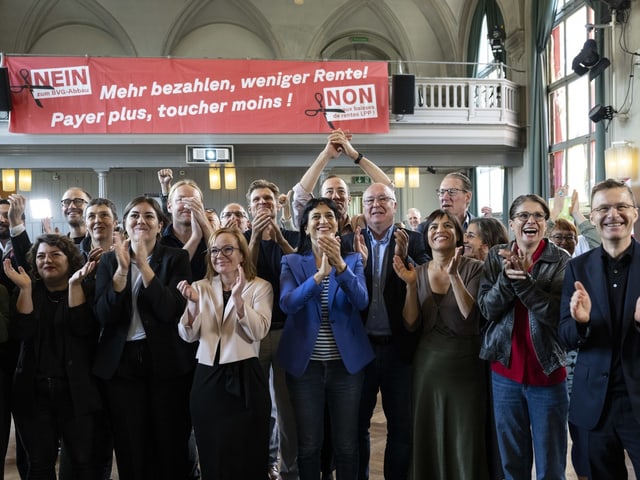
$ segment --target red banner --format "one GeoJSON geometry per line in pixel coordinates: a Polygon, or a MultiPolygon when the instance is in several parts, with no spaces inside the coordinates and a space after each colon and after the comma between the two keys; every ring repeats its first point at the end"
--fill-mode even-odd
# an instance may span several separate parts
{"type": "Polygon", "coordinates": [[[6,61],[9,71],[13,106],[10,117],[10,131],[17,133],[58,134],[83,134],[240,133],[325,133],[337,127],[356,133],[387,133],[389,128],[388,72],[386,62],[362,62],[342,61],[320,62],[143,58],[30,57],[7,56],[6,61]]]}

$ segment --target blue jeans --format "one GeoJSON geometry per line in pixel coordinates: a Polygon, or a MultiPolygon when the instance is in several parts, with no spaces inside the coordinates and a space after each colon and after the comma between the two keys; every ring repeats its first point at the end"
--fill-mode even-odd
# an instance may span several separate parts
{"type": "Polygon", "coordinates": [[[530,477],[534,451],[537,480],[564,480],[566,468],[568,400],[566,382],[551,386],[532,386],[515,382],[493,372],[492,377],[494,410],[499,449],[504,473],[506,480],[518,480],[530,477]]]}
{"type": "Polygon", "coordinates": [[[358,434],[359,440],[360,464],[358,476],[358,480],[367,480],[369,476],[370,442],[369,430],[371,419],[376,405],[378,390],[381,394],[383,410],[387,421],[387,439],[384,457],[384,479],[389,480],[404,480],[408,479],[411,458],[412,442],[412,380],[413,370],[410,364],[403,360],[393,345],[372,345],[376,358],[364,368],[365,375],[360,406],[358,434]]]}
{"type": "Polygon", "coordinates": [[[298,442],[298,459],[299,475],[301,480],[319,480],[321,469],[321,449],[323,444],[325,400],[328,406],[331,423],[337,478],[347,480],[356,480],[358,465],[358,440],[357,436],[358,412],[364,375],[362,371],[351,375],[345,368],[341,360],[317,361],[312,360],[301,378],[287,374],[287,383],[296,418],[298,442]]]}

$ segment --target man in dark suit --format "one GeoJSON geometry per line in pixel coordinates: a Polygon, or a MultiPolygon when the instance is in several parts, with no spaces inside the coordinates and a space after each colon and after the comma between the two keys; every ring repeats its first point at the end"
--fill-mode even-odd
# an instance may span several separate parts
{"type": "MultiPolygon", "coordinates": [[[[366,368],[360,407],[359,429],[360,459],[358,479],[368,479],[370,450],[369,433],[370,422],[376,404],[378,391],[381,392],[388,433],[385,454],[384,472],[387,479],[407,479],[411,455],[411,442],[412,407],[411,400],[412,370],[412,359],[419,337],[417,332],[409,332],[404,326],[402,312],[405,295],[405,284],[395,273],[392,266],[393,255],[397,254],[403,258],[421,264],[428,260],[423,237],[419,233],[395,228],[394,224],[397,205],[394,192],[391,187],[382,183],[374,183],[363,193],[363,206],[367,228],[356,241],[365,242],[368,256],[365,272],[370,302],[362,317],[376,357],[366,368]]],[[[345,242],[353,244],[353,236],[345,236],[345,242]]]]}
{"type": "Polygon", "coordinates": [[[633,193],[626,183],[609,179],[594,185],[591,197],[591,219],[602,238],[601,246],[571,260],[566,270],[563,289],[559,335],[569,350],[579,348],[573,383],[569,415],[570,422],[588,431],[588,452],[592,480],[612,479],[627,479],[624,450],[628,451],[637,477],[640,473],[640,284],[637,280],[640,275],[640,245],[632,237],[633,226],[639,217],[633,193]]]}

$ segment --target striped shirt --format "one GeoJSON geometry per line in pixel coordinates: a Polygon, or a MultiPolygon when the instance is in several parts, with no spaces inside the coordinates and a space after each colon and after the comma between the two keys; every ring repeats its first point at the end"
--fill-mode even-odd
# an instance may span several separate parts
{"type": "Polygon", "coordinates": [[[329,275],[322,280],[321,301],[321,324],[313,351],[310,359],[320,361],[337,360],[341,359],[330,324],[329,317],[328,297],[329,275]]]}

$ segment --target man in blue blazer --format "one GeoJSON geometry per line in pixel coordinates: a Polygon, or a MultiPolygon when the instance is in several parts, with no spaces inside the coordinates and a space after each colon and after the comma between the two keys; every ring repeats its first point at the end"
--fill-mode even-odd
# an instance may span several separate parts
{"type": "MultiPolygon", "coordinates": [[[[365,242],[368,256],[365,272],[369,297],[369,307],[361,313],[376,358],[365,367],[365,377],[361,398],[359,428],[360,456],[359,480],[368,480],[370,451],[369,434],[370,423],[377,400],[377,393],[381,392],[388,433],[385,454],[385,478],[407,479],[411,455],[411,412],[412,358],[421,332],[410,332],[404,326],[402,314],[406,285],[394,272],[392,262],[395,253],[403,258],[421,264],[428,260],[423,237],[419,233],[395,228],[394,224],[397,205],[394,191],[387,185],[375,182],[363,193],[363,208],[367,226],[360,240],[365,242]]],[[[346,236],[344,242],[353,245],[353,236],[346,236]]]]}
{"type": "Polygon", "coordinates": [[[640,281],[640,245],[632,237],[633,226],[639,217],[633,193],[626,183],[609,179],[594,185],[591,197],[591,219],[602,239],[601,246],[571,260],[566,270],[563,289],[559,335],[568,350],[579,348],[570,405],[569,421],[587,431],[591,479],[596,480],[606,479],[617,480],[627,478],[624,450],[628,450],[636,475],[640,475],[640,281]]]}

